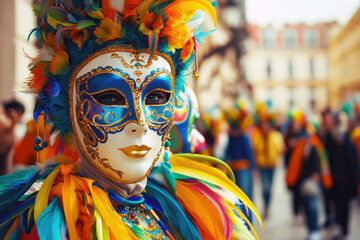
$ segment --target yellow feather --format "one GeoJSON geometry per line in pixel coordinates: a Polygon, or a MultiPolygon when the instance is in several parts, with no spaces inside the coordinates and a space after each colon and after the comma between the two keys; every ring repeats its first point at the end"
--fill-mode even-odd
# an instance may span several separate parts
{"type": "Polygon", "coordinates": [[[79,202],[75,191],[75,185],[74,178],[76,178],[76,176],[74,175],[68,174],[64,176],[64,182],[62,186],[62,197],[64,213],[67,224],[69,235],[71,239],[80,239],[77,232],[76,227],[76,222],[79,215],[79,208],[76,206],[79,206],[79,202]]]}
{"type": "Polygon", "coordinates": [[[57,29],[61,27],[61,26],[63,27],[67,27],[74,26],[77,24],[70,23],[59,21],[58,20],[54,18],[49,15],[47,17],[47,23],[51,25],[54,29],[57,29]]]}
{"type": "Polygon", "coordinates": [[[113,234],[115,236],[120,236],[123,238],[127,237],[127,239],[132,240],[132,239],[137,240],[139,239],[124,222],[119,215],[114,209],[108,197],[105,192],[97,187],[92,187],[92,181],[88,179],[88,185],[93,198],[95,207],[104,221],[106,225],[110,230],[110,234],[113,234]]]}
{"type": "Polygon", "coordinates": [[[228,175],[230,179],[234,182],[235,182],[235,177],[233,172],[229,166],[225,162],[214,157],[209,156],[205,156],[197,154],[185,153],[178,153],[180,154],[176,154],[176,156],[185,158],[202,163],[204,163],[211,166],[214,166],[225,173],[227,175],[228,175]]]}
{"type": "Polygon", "coordinates": [[[177,19],[181,19],[181,17],[184,17],[184,12],[189,13],[193,12],[191,13],[193,14],[188,14],[187,18],[182,20],[186,22],[190,20],[193,16],[194,13],[195,15],[196,10],[200,10],[204,11],[208,13],[212,19],[216,29],[217,25],[217,17],[215,8],[213,7],[211,3],[206,0],[178,0],[176,1],[175,1],[165,8],[166,12],[171,12],[171,15],[176,14],[174,15],[178,14],[176,18],[177,19]]]}
{"type": "Polygon", "coordinates": [[[259,240],[259,238],[254,228],[251,223],[247,218],[235,205],[228,201],[226,202],[238,213],[241,218],[245,220],[245,221],[249,226],[251,230],[252,230],[255,235],[256,239],[259,240]]]}
{"type": "Polygon", "coordinates": [[[94,216],[96,220],[96,231],[97,239],[101,240],[105,240],[110,239],[109,230],[107,226],[103,223],[103,220],[100,215],[95,208],[94,212],[94,216]]]}
{"type": "Polygon", "coordinates": [[[54,181],[59,173],[60,171],[60,167],[56,167],[53,171],[44,181],[38,193],[35,201],[34,210],[34,215],[35,223],[41,213],[48,205],[49,195],[54,182],[54,181]]]}
{"type": "MultiPolygon", "coordinates": [[[[237,227],[241,229],[241,231],[237,230],[234,229],[233,235],[231,239],[245,239],[255,240],[253,236],[249,230],[244,223],[240,219],[238,215],[237,217],[233,211],[229,211],[230,218],[234,221],[234,223],[237,227]]],[[[232,208],[228,201],[225,201],[226,206],[230,209],[232,208]]]]}

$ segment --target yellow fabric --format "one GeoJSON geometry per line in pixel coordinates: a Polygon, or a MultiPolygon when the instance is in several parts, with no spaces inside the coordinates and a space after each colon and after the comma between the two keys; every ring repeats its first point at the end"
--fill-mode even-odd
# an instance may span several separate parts
{"type": "Polygon", "coordinates": [[[256,163],[258,167],[265,168],[272,168],[276,167],[277,163],[278,156],[282,153],[284,146],[283,140],[281,134],[277,131],[273,130],[268,134],[267,139],[259,130],[255,130],[253,136],[253,146],[255,158],[256,163]]]}

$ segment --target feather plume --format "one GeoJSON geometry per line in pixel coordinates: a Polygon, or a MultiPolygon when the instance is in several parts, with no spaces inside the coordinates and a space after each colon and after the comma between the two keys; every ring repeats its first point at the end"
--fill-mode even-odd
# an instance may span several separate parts
{"type": "Polygon", "coordinates": [[[189,183],[185,183],[180,181],[176,183],[177,196],[178,196],[180,202],[198,228],[202,239],[211,239],[216,240],[225,239],[223,233],[223,227],[221,217],[215,206],[211,203],[210,199],[205,196],[201,193],[193,190],[186,185],[189,183]]]}
{"type": "Polygon", "coordinates": [[[31,186],[38,178],[40,172],[39,168],[35,167],[30,167],[24,170],[19,170],[11,174],[7,175],[0,176],[0,196],[1,200],[0,205],[0,213],[4,213],[23,195],[24,195],[31,186]]]}
{"type": "MultiPolygon", "coordinates": [[[[257,218],[262,226],[260,215],[254,205],[249,199],[235,184],[235,183],[228,179],[224,173],[218,169],[209,167],[209,165],[202,163],[193,161],[179,157],[180,154],[170,156],[170,163],[172,166],[172,172],[193,178],[203,182],[204,183],[209,186],[214,185],[224,189],[230,192],[236,196],[242,201],[244,205],[250,208],[257,218]]],[[[175,178],[178,177],[174,174],[175,178]]]]}
{"type": "Polygon", "coordinates": [[[108,18],[112,20],[113,21],[114,21],[116,13],[117,12],[115,8],[112,6],[115,6],[111,4],[111,0],[102,0],[102,12],[105,18],[108,18]]]}
{"type": "Polygon", "coordinates": [[[66,235],[66,224],[63,211],[60,203],[60,199],[58,197],[54,197],[53,199],[40,215],[36,223],[37,229],[38,234],[40,239],[47,239],[62,240],[66,235]]]}
{"type": "Polygon", "coordinates": [[[191,181],[194,183],[188,186],[200,192],[210,200],[217,210],[221,218],[222,222],[222,226],[224,227],[223,232],[223,234],[227,240],[231,238],[233,230],[233,222],[229,217],[229,211],[224,204],[221,196],[212,191],[212,190],[203,184],[199,183],[201,182],[191,181]]]}
{"type": "Polygon", "coordinates": [[[95,208],[94,212],[94,216],[96,220],[95,219],[96,225],[96,235],[98,240],[105,240],[110,239],[109,229],[108,228],[103,221],[100,215],[95,208]]]}
{"type": "Polygon", "coordinates": [[[176,230],[175,232],[177,232],[181,235],[183,239],[201,239],[199,232],[194,223],[190,220],[188,216],[182,207],[170,193],[165,189],[153,178],[148,178],[148,182],[146,188],[146,194],[156,199],[160,205],[163,211],[164,215],[168,221],[176,230]]]}

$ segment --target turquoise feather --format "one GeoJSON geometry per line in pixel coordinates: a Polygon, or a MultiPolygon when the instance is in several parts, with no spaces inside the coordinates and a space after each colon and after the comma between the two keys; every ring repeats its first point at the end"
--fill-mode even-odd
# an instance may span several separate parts
{"type": "Polygon", "coordinates": [[[166,218],[176,230],[172,232],[177,232],[181,235],[183,239],[201,239],[199,232],[196,226],[190,219],[183,208],[179,203],[162,185],[152,178],[148,178],[148,181],[145,194],[157,200],[163,210],[163,214],[166,218]]]}
{"type": "Polygon", "coordinates": [[[176,195],[175,179],[174,176],[173,176],[169,166],[171,165],[167,162],[162,162],[161,165],[161,173],[162,173],[167,184],[172,192],[176,195]]]}
{"type": "Polygon", "coordinates": [[[50,203],[40,215],[36,223],[39,239],[46,239],[59,240],[63,239],[62,236],[65,237],[66,231],[66,224],[63,210],[60,203],[60,199],[58,197],[54,197],[50,203]]]}
{"type": "Polygon", "coordinates": [[[11,174],[7,175],[0,176],[0,196],[1,200],[0,205],[0,213],[3,213],[7,211],[23,196],[32,185],[39,177],[40,171],[38,167],[33,166],[23,170],[19,170],[11,174]]]}

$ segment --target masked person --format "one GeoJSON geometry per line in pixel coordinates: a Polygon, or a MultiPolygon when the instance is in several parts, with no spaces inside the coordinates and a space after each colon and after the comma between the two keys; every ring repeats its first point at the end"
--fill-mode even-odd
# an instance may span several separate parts
{"type": "Polygon", "coordinates": [[[285,178],[287,186],[293,191],[293,201],[300,201],[305,213],[306,223],[310,240],[315,240],[320,239],[319,210],[320,182],[325,189],[330,189],[333,183],[328,160],[325,148],[319,137],[315,133],[310,131],[307,127],[307,119],[304,113],[298,109],[289,114],[290,120],[290,127],[296,139],[292,145],[293,148],[288,160],[287,169],[285,178]]]}
{"type": "Polygon", "coordinates": [[[251,200],[253,197],[253,182],[252,171],[255,165],[254,160],[254,154],[251,145],[249,136],[247,132],[253,123],[252,117],[250,116],[249,103],[244,99],[239,99],[236,103],[234,108],[230,109],[226,112],[227,119],[229,124],[229,137],[227,149],[227,153],[229,161],[229,164],[234,173],[237,186],[243,190],[251,200]]]}
{"type": "Polygon", "coordinates": [[[216,15],[213,5],[207,1],[140,1],[76,0],[52,1],[37,2],[34,7],[36,15],[41,17],[41,26],[33,31],[45,47],[30,68],[32,75],[28,85],[38,96],[34,114],[35,120],[41,113],[52,127],[51,136],[36,137],[34,150],[39,151],[47,147],[56,149],[53,159],[41,168],[35,166],[1,178],[0,193],[2,200],[0,206],[0,237],[7,239],[215,239],[252,239],[251,224],[243,214],[250,209],[258,215],[252,203],[223,172],[200,161],[201,156],[169,155],[169,133],[173,124],[175,96],[184,88],[184,72],[193,60],[196,36],[203,36],[201,23],[206,13],[216,22],[216,15]]]}

